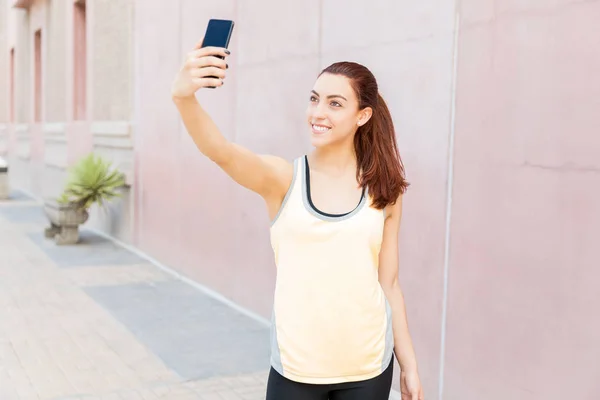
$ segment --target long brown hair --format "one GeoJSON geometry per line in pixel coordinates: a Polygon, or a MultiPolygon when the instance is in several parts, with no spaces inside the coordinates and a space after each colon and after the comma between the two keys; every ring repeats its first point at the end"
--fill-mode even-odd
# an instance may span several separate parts
{"type": "Polygon", "coordinates": [[[373,206],[380,210],[390,204],[394,204],[399,196],[404,193],[409,185],[405,178],[404,167],[397,146],[395,131],[392,118],[386,103],[380,94],[376,80],[371,71],[363,65],[352,62],[339,62],[331,65],[323,70],[320,74],[327,73],[344,76],[349,79],[358,99],[360,110],[371,106],[373,114],[367,123],[359,127],[354,138],[354,146],[357,157],[357,179],[361,187],[367,187],[373,199],[373,206]]]}

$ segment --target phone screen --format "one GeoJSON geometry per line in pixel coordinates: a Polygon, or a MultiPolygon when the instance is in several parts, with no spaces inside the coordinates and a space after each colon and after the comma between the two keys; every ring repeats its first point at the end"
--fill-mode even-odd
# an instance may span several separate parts
{"type": "Polygon", "coordinates": [[[233,27],[233,21],[227,20],[223,20],[211,19],[208,24],[208,25],[203,42],[202,47],[212,46],[216,47],[227,48],[233,27]]]}

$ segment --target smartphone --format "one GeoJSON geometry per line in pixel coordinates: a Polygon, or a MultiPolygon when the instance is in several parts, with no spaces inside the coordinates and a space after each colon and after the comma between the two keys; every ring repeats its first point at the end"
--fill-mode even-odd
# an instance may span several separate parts
{"type": "MultiPolygon", "coordinates": [[[[201,47],[206,47],[210,46],[213,47],[228,48],[234,25],[234,21],[230,20],[214,19],[210,19],[206,30],[202,45],[201,47]]],[[[223,59],[222,55],[217,57],[223,59]]],[[[216,78],[218,77],[210,76],[210,78],[216,78]]]]}

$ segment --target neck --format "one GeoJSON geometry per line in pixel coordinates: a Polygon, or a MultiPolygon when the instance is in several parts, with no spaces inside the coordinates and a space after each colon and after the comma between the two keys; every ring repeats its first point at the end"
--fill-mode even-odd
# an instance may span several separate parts
{"type": "Polygon", "coordinates": [[[354,147],[353,140],[349,143],[337,143],[326,146],[316,148],[309,156],[309,162],[314,165],[318,169],[336,174],[341,174],[351,169],[356,172],[357,164],[357,159],[354,147]]]}

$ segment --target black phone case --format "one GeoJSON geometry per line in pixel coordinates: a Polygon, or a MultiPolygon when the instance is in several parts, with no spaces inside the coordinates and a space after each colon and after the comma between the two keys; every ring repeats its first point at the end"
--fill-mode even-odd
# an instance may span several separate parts
{"type": "MultiPolygon", "coordinates": [[[[231,21],[231,26],[227,37],[226,42],[223,47],[227,49],[229,45],[232,33],[234,28],[235,22],[231,21]]],[[[218,79],[218,77],[214,76],[208,76],[208,78],[213,78],[218,79]]],[[[224,59],[224,57],[220,56],[215,56],[221,59],[224,59]]],[[[210,20],[209,22],[209,26],[207,26],[207,33],[210,26],[210,20]]],[[[217,87],[206,87],[208,88],[212,88],[213,89],[217,87]]],[[[204,46],[204,42],[202,46],[203,48],[204,46]]],[[[206,38],[206,34],[205,32],[205,36],[206,38]]]]}

